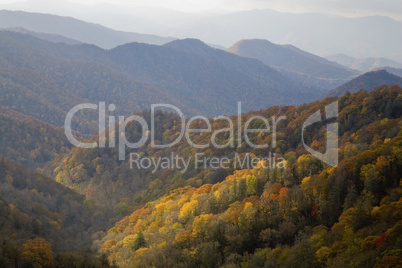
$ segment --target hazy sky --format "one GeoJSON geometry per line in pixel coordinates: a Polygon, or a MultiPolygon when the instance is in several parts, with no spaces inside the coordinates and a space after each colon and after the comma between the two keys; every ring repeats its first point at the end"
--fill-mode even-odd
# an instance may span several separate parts
{"type": "Polygon", "coordinates": [[[402,0],[146,0],[0,0],[0,9],[17,10],[68,16],[88,22],[96,23],[116,30],[181,38],[196,38],[208,43],[228,47],[241,39],[254,38],[266,39],[278,44],[291,44],[309,52],[322,56],[341,53],[356,57],[388,57],[402,61],[402,53],[399,40],[402,29],[401,25],[385,18],[357,19],[353,20],[327,17],[345,16],[354,18],[377,15],[387,16],[396,20],[402,22],[402,0]],[[267,9],[290,13],[310,13],[321,14],[321,16],[311,15],[296,16],[268,11],[262,12],[246,12],[239,14],[219,14],[257,9],[267,9]],[[395,39],[399,41],[388,42],[395,39]],[[280,25],[275,24],[280,20],[280,25]],[[322,36],[327,36],[325,41],[322,36]]]}
{"type": "MultiPolygon", "coordinates": [[[[133,1],[127,0],[68,0],[71,2],[91,5],[96,4],[107,3],[116,4],[124,6],[150,6],[173,9],[180,11],[236,11],[254,9],[261,9],[265,8],[272,9],[279,11],[300,13],[303,12],[308,12],[332,14],[348,16],[386,15],[398,20],[402,20],[402,0],[146,0],[148,1],[140,0],[133,1]]],[[[29,0],[32,2],[38,2],[38,6],[48,3],[54,6],[59,0],[29,0]]],[[[19,2],[25,1],[7,0],[0,0],[0,4],[19,2]]]]}

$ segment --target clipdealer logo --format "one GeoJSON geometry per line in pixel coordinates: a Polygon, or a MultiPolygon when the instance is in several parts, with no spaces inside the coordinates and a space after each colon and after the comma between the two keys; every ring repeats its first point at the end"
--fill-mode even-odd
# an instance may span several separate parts
{"type": "MultiPolygon", "coordinates": [[[[106,105],[104,101],[98,104],[86,103],[75,106],[67,114],[64,125],[66,137],[75,146],[82,148],[115,148],[118,142],[118,160],[126,160],[126,148],[137,149],[144,145],[150,140],[150,148],[165,149],[175,145],[184,138],[189,145],[198,149],[236,147],[240,147],[244,140],[249,147],[260,149],[267,148],[271,145],[272,150],[276,148],[276,132],[278,123],[287,116],[272,117],[268,119],[258,115],[249,117],[243,126],[242,119],[241,102],[238,102],[237,128],[234,127],[234,123],[230,117],[222,116],[213,120],[223,120],[228,123],[228,127],[212,131],[211,119],[203,116],[195,116],[186,120],[181,110],[175,106],[168,104],[151,104],[151,127],[142,116],[132,115],[126,118],[122,116],[108,116],[108,128],[106,128],[106,105]],[[82,109],[98,110],[99,122],[99,141],[87,143],[78,141],[72,133],[71,125],[74,115],[82,109]],[[171,109],[180,117],[181,125],[180,134],[171,142],[167,144],[160,144],[155,142],[155,112],[161,109],[171,109]],[[126,127],[131,122],[136,122],[142,127],[141,138],[135,143],[129,142],[126,137],[126,127]],[[272,135],[271,144],[255,144],[250,140],[249,133],[262,133],[272,135]],[[191,133],[207,133],[211,134],[209,143],[203,144],[195,144],[191,138],[191,133]],[[222,144],[217,141],[217,134],[226,132],[231,136],[226,143],[222,144]],[[191,128],[191,124],[197,120],[203,121],[207,128],[197,129],[191,128]],[[264,128],[251,129],[249,125],[256,120],[261,120],[264,128]],[[116,123],[118,123],[118,132],[116,137],[115,128],[116,123]],[[108,131],[108,143],[106,146],[106,131],[108,131]]],[[[154,173],[158,168],[179,168],[185,172],[192,162],[196,167],[213,168],[229,168],[231,161],[226,157],[219,158],[215,157],[209,158],[203,157],[203,153],[195,153],[194,159],[190,157],[186,159],[172,153],[170,157],[159,157],[159,159],[144,157],[133,151],[130,155],[130,168],[134,165],[140,169],[152,168],[154,173]]],[[[304,121],[302,128],[302,143],[308,152],[322,161],[332,166],[338,165],[338,123],[327,124],[326,153],[320,153],[307,146],[304,140],[304,130],[309,126],[322,120],[319,110],[304,121]]],[[[275,154],[270,152],[269,157],[259,158],[250,158],[250,154],[246,154],[242,159],[236,152],[234,160],[235,167],[246,168],[254,167],[262,163],[269,163],[269,166],[263,168],[284,167],[286,162],[282,157],[276,158],[275,154]]],[[[325,106],[326,119],[335,118],[338,113],[338,101],[325,106]]],[[[111,103],[108,107],[108,112],[115,112],[116,106],[111,103]]]]}
{"type": "MultiPolygon", "coordinates": [[[[151,138],[151,147],[157,149],[165,149],[175,145],[183,139],[184,137],[189,145],[198,149],[204,149],[210,147],[219,148],[234,147],[242,145],[242,136],[244,140],[250,147],[260,149],[267,148],[270,144],[256,144],[251,141],[249,135],[251,133],[272,133],[272,147],[276,148],[276,129],[279,121],[286,119],[286,116],[272,117],[270,121],[265,117],[256,115],[251,117],[244,123],[244,127],[242,129],[242,120],[241,101],[238,104],[237,129],[235,129],[233,120],[227,116],[221,116],[215,120],[223,120],[228,122],[229,127],[224,128],[213,131],[210,119],[203,116],[196,116],[192,117],[187,120],[181,110],[175,106],[168,104],[151,104],[151,127],[149,127],[145,119],[137,115],[133,115],[126,118],[123,116],[118,116],[117,121],[115,116],[108,116],[109,143],[107,147],[112,148],[116,147],[116,135],[114,132],[114,126],[118,121],[118,134],[119,160],[125,160],[126,152],[126,147],[134,149],[139,148],[145,144],[151,138]],[[155,112],[160,108],[174,110],[180,118],[181,124],[181,130],[179,135],[173,142],[166,144],[159,144],[155,142],[155,112]],[[141,125],[142,133],[141,139],[134,143],[128,141],[125,134],[126,128],[129,122],[136,122],[141,125]],[[195,144],[190,137],[190,133],[208,133],[212,133],[209,144],[195,144]],[[230,139],[224,144],[217,143],[217,135],[224,132],[230,132],[230,139]],[[191,128],[191,124],[197,120],[201,120],[206,124],[206,128],[198,129],[191,128]],[[256,120],[261,120],[265,128],[259,129],[251,129],[249,125],[256,120]],[[237,132],[237,139],[235,139],[235,132],[237,132]]],[[[90,103],[79,104],[71,109],[66,116],[64,127],[67,139],[76,147],[91,149],[92,148],[102,148],[106,147],[106,107],[105,102],[100,102],[99,105],[90,103]],[[99,138],[98,142],[87,143],[78,141],[72,133],[71,125],[74,115],[82,109],[89,109],[98,110],[99,114],[99,138]]],[[[111,112],[115,111],[116,107],[114,104],[110,104],[107,109],[111,112]]]]}

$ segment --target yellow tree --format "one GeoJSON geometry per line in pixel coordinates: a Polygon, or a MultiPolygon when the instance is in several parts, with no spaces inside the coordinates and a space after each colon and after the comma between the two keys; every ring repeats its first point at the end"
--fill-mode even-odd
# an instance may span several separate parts
{"type": "Polygon", "coordinates": [[[33,267],[51,267],[53,262],[53,253],[51,248],[51,244],[46,240],[42,238],[35,238],[26,242],[23,246],[23,250],[22,254],[29,262],[33,267]]]}
{"type": "Polygon", "coordinates": [[[192,200],[192,201],[185,203],[180,210],[179,219],[185,221],[187,221],[190,217],[195,215],[196,211],[198,208],[199,204],[197,200],[192,200]]]}

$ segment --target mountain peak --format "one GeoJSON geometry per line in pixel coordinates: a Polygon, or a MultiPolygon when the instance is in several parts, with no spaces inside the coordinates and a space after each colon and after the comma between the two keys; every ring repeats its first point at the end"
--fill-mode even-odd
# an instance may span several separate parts
{"type": "Polygon", "coordinates": [[[183,39],[180,39],[174,40],[164,45],[167,46],[172,45],[183,44],[199,46],[208,46],[205,43],[198,39],[192,38],[187,38],[183,39]]]}
{"type": "Polygon", "coordinates": [[[237,42],[225,51],[236,54],[243,49],[250,47],[260,47],[262,46],[266,48],[266,47],[274,45],[273,43],[267,40],[263,39],[243,39],[237,42]]]}
{"type": "Polygon", "coordinates": [[[353,93],[357,92],[362,89],[369,91],[373,91],[376,87],[384,85],[388,85],[388,86],[397,84],[402,86],[402,78],[396,75],[390,73],[384,69],[379,69],[381,70],[371,71],[367,72],[338,87],[330,91],[326,96],[339,96],[348,92],[353,93]]]}
{"type": "Polygon", "coordinates": [[[242,56],[257,59],[269,66],[276,69],[292,79],[300,81],[305,81],[306,84],[323,90],[329,90],[348,81],[355,75],[354,71],[350,70],[345,67],[322,58],[302,50],[292,45],[279,45],[263,39],[247,39],[236,42],[233,46],[225,51],[242,56]]]}
{"type": "Polygon", "coordinates": [[[187,38],[185,39],[181,39],[172,41],[164,45],[163,46],[189,53],[200,54],[210,53],[213,48],[209,46],[200,40],[191,38],[187,38]]]}

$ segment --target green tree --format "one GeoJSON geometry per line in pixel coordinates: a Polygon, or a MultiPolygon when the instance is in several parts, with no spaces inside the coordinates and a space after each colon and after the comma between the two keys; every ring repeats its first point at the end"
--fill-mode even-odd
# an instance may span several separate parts
{"type": "Polygon", "coordinates": [[[132,250],[135,251],[146,246],[146,242],[143,234],[141,231],[137,234],[137,236],[134,240],[132,246],[132,250]]]}
{"type": "Polygon", "coordinates": [[[255,176],[253,175],[249,175],[246,180],[247,188],[247,195],[252,195],[256,194],[257,190],[257,180],[255,176]]]}

